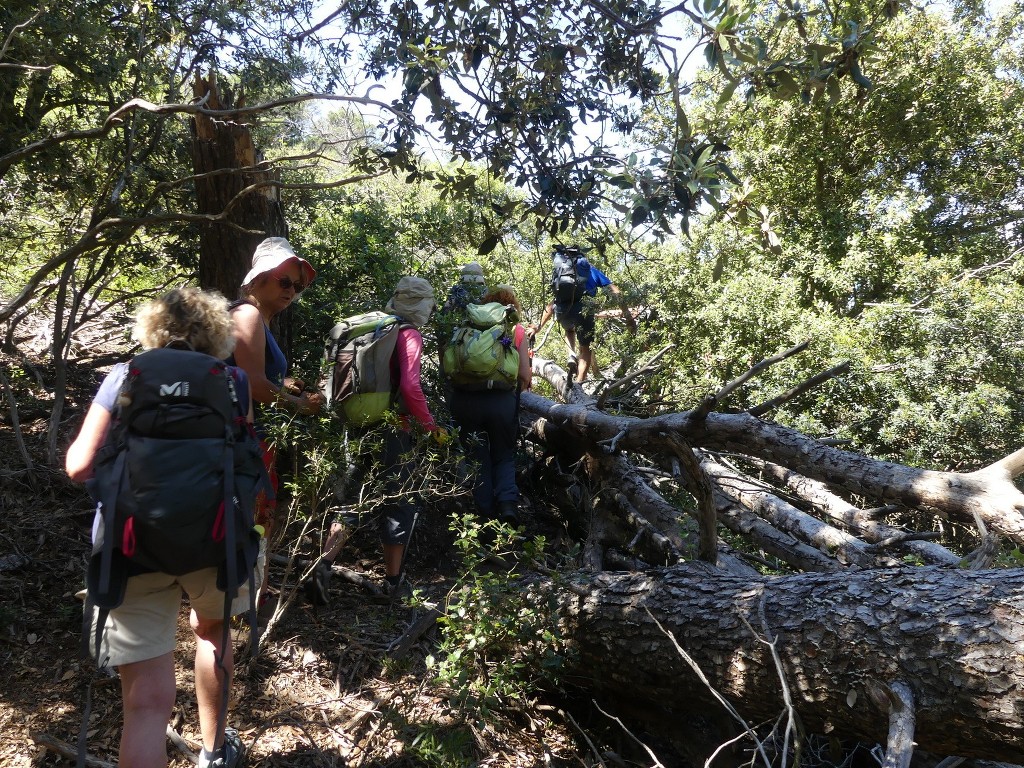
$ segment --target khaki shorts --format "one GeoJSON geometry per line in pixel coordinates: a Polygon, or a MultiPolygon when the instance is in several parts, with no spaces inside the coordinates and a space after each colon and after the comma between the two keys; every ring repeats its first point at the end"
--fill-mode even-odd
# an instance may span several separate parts
{"type": "MultiPolygon", "coordinates": [[[[98,657],[99,667],[116,666],[157,658],[174,650],[183,591],[188,597],[190,606],[200,618],[218,620],[224,616],[224,592],[217,588],[217,569],[211,567],[180,576],[174,576],[162,573],[148,573],[130,577],[127,582],[124,602],[107,614],[98,657]]],[[[240,587],[238,596],[232,601],[230,612],[232,616],[248,611],[250,603],[248,580],[240,587]]],[[[266,548],[264,539],[260,543],[255,582],[258,590],[265,563],[266,548]]],[[[95,639],[99,612],[94,609],[89,644],[91,653],[95,659],[95,639]]]]}

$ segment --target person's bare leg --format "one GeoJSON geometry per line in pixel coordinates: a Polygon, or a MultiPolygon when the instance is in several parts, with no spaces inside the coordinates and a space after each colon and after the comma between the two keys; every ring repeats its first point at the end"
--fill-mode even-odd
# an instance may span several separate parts
{"type": "Polygon", "coordinates": [[[571,351],[575,354],[576,352],[576,333],[575,328],[569,328],[565,330],[565,338],[568,345],[571,351]]]}
{"type": "Polygon", "coordinates": [[[211,753],[223,743],[223,730],[226,724],[221,722],[218,730],[218,720],[223,689],[223,676],[226,671],[229,687],[233,670],[233,649],[229,638],[228,646],[224,648],[223,671],[219,668],[217,660],[222,648],[224,629],[223,619],[201,619],[192,610],[190,623],[196,637],[195,668],[195,682],[197,705],[204,749],[211,753]]]}
{"type": "Polygon", "coordinates": [[[340,552],[350,536],[352,529],[342,522],[332,522],[328,537],[324,545],[323,552],[323,558],[332,563],[340,552]]]}
{"type": "Polygon", "coordinates": [[[119,666],[124,711],[123,726],[120,743],[119,764],[123,768],[167,768],[166,729],[172,713],[176,694],[174,661],[173,652],[155,658],[119,666]]]}
{"type": "Polygon", "coordinates": [[[592,349],[588,346],[581,344],[579,351],[579,363],[576,381],[583,382],[586,378],[593,362],[593,354],[592,349]]]}
{"type": "Polygon", "coordinates": [[[395,544],[383,544],[383,556],[386,576],[391,577],[399,576],[401,570],[405,545],[395,544]]]}

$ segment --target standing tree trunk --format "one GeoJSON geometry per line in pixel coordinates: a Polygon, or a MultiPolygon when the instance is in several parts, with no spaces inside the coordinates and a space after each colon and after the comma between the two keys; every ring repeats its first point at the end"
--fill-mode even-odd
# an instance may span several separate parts
{"type": "MultiPolygon", "coordinates": [[[[219,290],[230,299],[236,298],[241,281],[250,266],[252,254],[257,244],[266,236],[288,236],[287,228],[279,193],[275,174],[268,168],[259,166],[260,159],[247,124],[213,119],[204,115],[196,115],[191,121],[193,140],[193,165],[196,176],[197,208],[202,214],[220,215],[231,206],[226,222],[204,226],[200,244],[199,279],[201,287],[219,290]]],[[[206,99],[205,106],[210,109],[230,109],[234,107],[232,93],[219,88],[214,74],[205,80],[197,77],[193,87],[196,100],[206,99]]]]}

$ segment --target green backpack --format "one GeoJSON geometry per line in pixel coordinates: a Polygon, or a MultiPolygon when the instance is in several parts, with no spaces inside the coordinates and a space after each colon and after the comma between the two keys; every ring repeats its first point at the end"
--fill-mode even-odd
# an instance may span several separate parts
{"type": "Polygon", "coordinates": [[[325,346],[327,377],[321,390],[332,413],[347,422],[357,426],[366,426],[382,421],[386,412],[393,407],[398,384],[392,380],[391,361],[402,324],[397,316],[378,311],[374,311],[344,319],[332,328],[325,346]]]}
{"type": "Polygon", "coordinates": [[[513,306],[493,302],[485,304],[469,304],[466,308],[466,319],[454,332],[444,352],[442,363],[443,370],[457,388],[470,389],[490,389],[507,390],[515,388],[518,379],[519,355],[515,345],[515,325],[518,320],[518,314],[513,306]]]}

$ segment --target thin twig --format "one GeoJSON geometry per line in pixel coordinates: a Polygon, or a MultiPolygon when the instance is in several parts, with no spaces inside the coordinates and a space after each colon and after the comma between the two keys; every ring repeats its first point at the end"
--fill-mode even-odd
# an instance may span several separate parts
{"type": "Polygon", "coordinates": [[[613,716],[606,712],[599,706],[595,700],[591,700],[593,704],[598,711],[618,724],[625,732],[629,736],[640,746],[645,750],[654,762],[651,768],[665,768],[652,750],[626,727],[620,718],[613,716]]]}
{"type": "MultiPolygon", "coordinates": [[[[786,677],[781,658],[778,653],[777,645],[778,637],[773,637],[767,621],[765,610],[767,594],[763,592],[758,605],[758,614],[766,639],[759,637],[756,632],[751,631],[757,639],[769,647],[782,689],[784,703],[787,714],[787,720],[782,753],[782,768],[786,768],[786,762],[789,749],[790,738],[794,731],[799,731],[799,720],[794,706],[790,689],[786,677]]],[[[800,764],[801,741],[798,737],[794,742],[794,760],[796,764],[800,764]]]]}
{"type": "Polygon", "coordinates": [[[755,745],[756,749],[760,754],[766,768],[771,768],[772,764],[767,755],[761,742],[746,721],[729,701],[712,686],[708,678],[694,660],[680,645],[673,634],[666,629],[654,616],[649,608],[644,608],[648,615],[665,636],[669,638],[680,657],[686,662],[712,695],[751,738],[755,745]]]}
{"type": "Polygon", "coordinates": [[[646,363],[637,370],[628,374],[624,377],[610,383],[598,399],[596,406],[599,410],[603,410],[605,403],[613,392],[621,391],[628,384],[639,377],[651,374],[658,370],[655,364],[666,352],[673,348],[674,345],[670,344],[664,347],[653,355],[646,363]]]}
{"type": "Polygon", "coordinates": [[[808,379],[778,396],[747,410],[747,414],[758,417],[768,412],[829,380],[847,372],[850,367],[850,361],[846,361],[808,379]]]}
{"type": "Polygon", "coordinates": [[[584,739],[591,750],[600,767],[607,768],[607,765],[604,761],[600,753],[587,733],[569,713],[559,709],[559,714],[563,715],[577,730],[584,739]]]}

